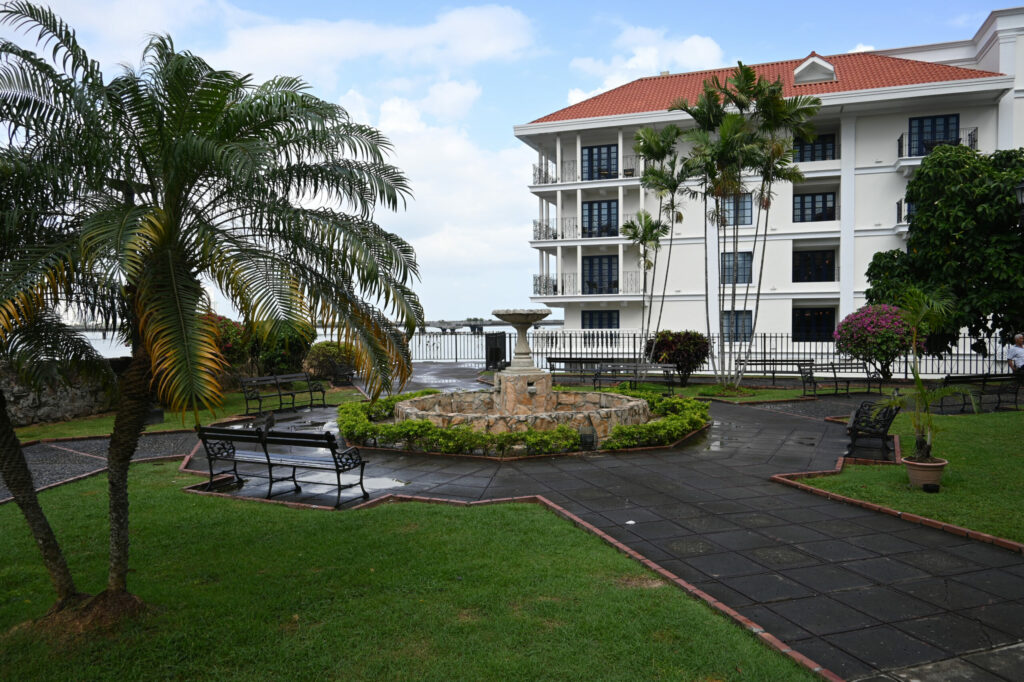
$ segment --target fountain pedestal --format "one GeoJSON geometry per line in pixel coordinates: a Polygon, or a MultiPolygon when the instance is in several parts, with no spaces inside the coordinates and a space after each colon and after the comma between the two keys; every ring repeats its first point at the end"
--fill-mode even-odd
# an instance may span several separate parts
{"type": "Polygon", "coordinates": [[[491,312],[496,317],[516,328],[517,338],[512,360],[508,368],[495,374],[496,405],[501,411],[510,414],[529,414],[547,411],[553,408],[552,379],[550,374],[537,368],[533,362],[527,334],[530,326],[548,316],[552,312],[548,309],[499,309],[491,312]]]}

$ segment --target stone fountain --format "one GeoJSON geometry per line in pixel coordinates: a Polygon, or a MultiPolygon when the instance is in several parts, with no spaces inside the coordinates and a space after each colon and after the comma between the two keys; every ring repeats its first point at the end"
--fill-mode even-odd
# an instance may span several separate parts
{"type": "Polygon", "coordinates": [[[501,309],[493,311],[494,316],[516,328],[517,338],[512,360],[508,368],[495,374],[494,390],[435,394],[397,403],[395,410],[395,420],[427,419],[441,428],[466,424],[477,430],[495,433],[532,429],[551,430],[563,423],[576,430],[595,434],[598,440],[605,439],[615,425],[645,423],[651,419],[647,401],[618,394],[598,392],[553,391],[551,373],[538,369],[534,364],[527,337],[530,326],[549,315],[549,309],[501,309]]]}

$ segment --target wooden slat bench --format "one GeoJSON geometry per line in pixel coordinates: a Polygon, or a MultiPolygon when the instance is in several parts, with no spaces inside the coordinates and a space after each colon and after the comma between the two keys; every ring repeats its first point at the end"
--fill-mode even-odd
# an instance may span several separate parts
{"type": "Polygon", "coordinates": [[[609,358],[580,357],[565,356],[547,356],[546,361],[549,372],[554,376],[575,378],[580,380],[591,377],[598,366],[604,362],[608,362],[609,358]]]}
{"type": "Polygon", "coordinates": [[[326,392],[322,383],[311,378],[308,373],[302,373],[246,378],[241,379],[241,385],[246,404],[245,415],[264,413],[264,402],[277,404],[271,410],[295,409],[301,407],[326,406],[326,392]],[[294,387],[295,382],[305,382],[305,388],[294,387]],[[254,403],[256,407],[253,412],[249,406],[254,403]],[[298,405],[297,398],[301,401],[298,405]]]}
{"type": "Polygon", "coordinates": [[[810,395],[817,396],[818,389],[822,387],[831,387],[834,395],[839,395],[841,390],[846,396],[850,394],[851,382],[863,382],[868,392],[872,391],[872,386],[877,386],[880,395],[882,391],[882,379],[879,373],[868,368],[865,362],[856,360],[843,360],[836,362],[821,364],[813,364],[801,367],[800,373],[804,396],[810,395]]]}
{"type": "Polygon", "coordinates": [[[940,401],[940,407],[944,407],[946,399],[959,397],[961,404],[961,412],[965,411],[972,398],[983,406],[985,396],[996,396],[995,410],[999,409],[1004,401],[1008,403],[1012,402],[1013,409],[1018,409],[1018,397],[1023,379],[1020,375],[1008,373],[987,373],[972,375],[946,375],[942,381],[942,386],[962,386],[970,390],[970,395],[952,396],[947,396],[940,401]]]}
{"type": "Polygon", "coordinates": [[[666,384],[669,394],[673,394],[677,373],[675,364],[656,363],[619,362],[613,363],[605,362],[598,365],[593,375],[593,384],[595,389],[603,388],[604,382],[620,383],[623,379],[628,380],[631,388],[635,388],[639,382],[653,382],[666,384]]]}
{"type": "Polygon", "coordinates": [[[269,479],[266,499],[285,491],[273,492],[274,483],[290,481],[294,487],[294,492],[301,492],[296,470],[318,470],[335,472],[337,479],[337,491],[336,506],[340,504],[341,491],[357,485],[361,488],[363,500],[369,497],[363,483],[365,463],[356,447],[340,448],[333,433],[315,432],[264,431],[258,428],[199,427],[196,432],[204,447],[208,463],[211,487],[216,476],[230,472],[236,480],[241,480],[237,468],[239,463],[266,465],[267,475],[252,473],[247,475],[269,479]],[[341,474],[358,468],[358,481],[342,485],[341,474]],[[275,468],[289,470],[291,474],[275,475],[275,468]],[[217,470],[218,462],[230,463],[230,467],[217,470]],[[322,455],[329,453],[329,458],[322,455]]]}
{"type": "Polygon", "coordinates": [[[801,366],[813,364],[813,359],[807,358],[772,358],[757,358],[741,359],[737,361],[738,368],[745,374],[751,371],[766,375],[770,373],[773,387],[776,383],[776,375],[799,375],[801,366]]]}

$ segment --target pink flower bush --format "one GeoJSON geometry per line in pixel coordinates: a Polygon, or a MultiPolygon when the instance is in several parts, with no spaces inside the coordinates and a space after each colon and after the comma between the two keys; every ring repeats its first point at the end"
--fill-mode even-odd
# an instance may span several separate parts
{"type": "Polygon", "coordinates": [[[834,333],[837,351],[867,362],[875,366],[886,380],[891,378],[891,365],[896,358],[910,351],[912,343],[912,329],[903,317],[901,309],[897,306],[881,304],[865,306],[850,314],[840,322],[834,333]]]}

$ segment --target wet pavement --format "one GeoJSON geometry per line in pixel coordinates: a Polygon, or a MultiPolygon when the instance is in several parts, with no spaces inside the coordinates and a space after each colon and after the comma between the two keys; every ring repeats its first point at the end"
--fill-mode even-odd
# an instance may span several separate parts
{"type": "MultiPolygon", "coordinates": [[[[868,395],[756,406],[712,404],[713,427],[675,449],[496,462],[479,459],[367,451],[367,486],[373,498],[389,493],[468,501],[541,494],[762,626],[796,650],[844,678],[862,680],[1020,680],[1024,660],[1024,557],[1017,553],[770,482],[772,474],[833,468],[847,443],[842,426],[822,421],[821,416],[846,414],[868,395]]],[[[475,368],[465,364],[419,369],[409,390],[433,384],[438,387],[475,388],[475,368]]],[[[273,499],[333,506],[332,474],[320,475],[324,485],[304,484],[301,493],[286,493],[273,499]]],[[[251,478],[233,495],[263,497],[266,481],[251,478]]],[[[344,506],[363,502],[356,492],[344,506]]],[[[191,468],[206,468],[199,457],[191,468]]]]}

